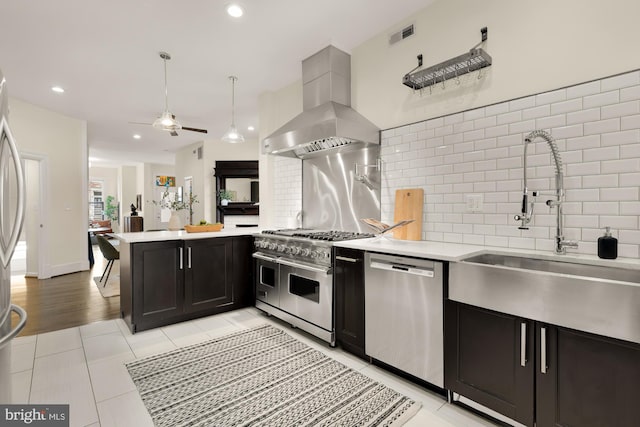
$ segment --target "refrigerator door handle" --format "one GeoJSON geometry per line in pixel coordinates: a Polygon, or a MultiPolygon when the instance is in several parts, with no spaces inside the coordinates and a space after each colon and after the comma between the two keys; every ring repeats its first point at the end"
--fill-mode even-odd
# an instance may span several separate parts
{"type": "MultiPolygon", "coordinates": [[[[0,124],[0,144],[4,144],[6,139],[10,153],[12,157],[15,169],[17,182],[17,204],[15,220],[8,240],[0,239],[0,261],[3,267],[7,268],[9,264],[20,235],[24,219],[25,191],[24,175],[16,144],[5,117],[2,117],[0,124]]],[[[7,195],[3,195],[4,187],[4,176],[0,176],[0,201],[7,195]]],[[[4,156],[7,152],[4,149],[0,149],[0,156],[4,156]]],[[[3,158],[0,158],[0,164],[4,163],[3,158]]]]}
{"type": "Polygon", "coordinates": [[[27,314],[25,310],[19,306],[12,304],[9,311],[15,312],[20,318],[19,322],[13,330],[3,337],[0,337],[0,348],[1,348],[22,331],[22,330],[26,324],[27,318],[27,314]]]}

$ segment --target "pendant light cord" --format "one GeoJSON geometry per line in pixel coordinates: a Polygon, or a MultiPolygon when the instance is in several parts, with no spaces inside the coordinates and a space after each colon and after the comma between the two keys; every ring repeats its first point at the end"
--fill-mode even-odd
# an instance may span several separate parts
{"type": "Polygon", "coordinates": [[[234,76],[230,76],[229,78],[232,82],[232,126],[235,127],[235,82],[238,78],[234,76]]]}

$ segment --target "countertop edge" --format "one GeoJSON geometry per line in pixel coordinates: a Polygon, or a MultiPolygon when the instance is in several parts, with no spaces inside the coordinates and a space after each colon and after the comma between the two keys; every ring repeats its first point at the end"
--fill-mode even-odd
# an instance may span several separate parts
{"type": "Polygon", "coordinates": [[[257,227],[242,227],[225,230],[214,232],[209,232],[189,233],[184,230],[176,231],[155,231],[120,233],[110,233],[109,236],[113,237],[124,243],[138,243],[177,240],[189,240],[226,237],[249,236],[260,233],[261,229],[257,227]]]}

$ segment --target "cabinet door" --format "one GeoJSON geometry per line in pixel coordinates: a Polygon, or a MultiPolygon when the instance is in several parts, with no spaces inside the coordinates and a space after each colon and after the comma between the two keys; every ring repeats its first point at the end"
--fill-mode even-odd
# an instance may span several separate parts
{"type": "Polygon", "coordinates": [[[334,279],[336,341],[347,351],[363,358],[365,357],[365,316],[364,285],[364,252],[357,250],[342,248],[335,248],[334,279]]]}
{"type": "Polygon", "coordinates": [[[154,242],[136,243],[131,245],[132,270],[133,284],[132,288],[133,308],[133,329],[138,330],[146,329],[167,323],[166,319],[182,314],[184,289],[182,257],[182,241],[165,241],[163,242],[154,242]]]}
{"type": "Polygon", "coordinates": [[[232,238],[213,238],[209,239],[185,240],[185,312],[192,312],[210,309],[232,304],[234,299],[232,285],[233,247],[232,238]]]}
{"type": "Polygon", "coordinates": [[[534,413],[534,325],[532,321],[505,314],[446,300],[445,305],[445,388],[455,392],[526,425],[532,426],[534,413]]]}
{"type": "Polygon", "coordinates": [[[253,259],[251,255],[253,250],[253,237],[249,236],[233,237],[233,283],[234,303],[238,308],[253,305],[255,301],[255,287],[253,281],[253,259]]]}
{"type": "Polygon", "coordinates": [[[537,339],[540,344],[540,352],[537,362],[537,426],[573,426],[586,427],[637,426],[640,418],[640,345],[558,327],[538,324],[536,331],[537,339]]]}

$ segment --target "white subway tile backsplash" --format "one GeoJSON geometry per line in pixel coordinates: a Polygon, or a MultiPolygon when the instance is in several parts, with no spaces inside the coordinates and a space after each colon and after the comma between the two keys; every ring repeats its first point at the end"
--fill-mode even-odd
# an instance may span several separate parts
{"type": "Polygon", "coordinates": [[[638,200],[639,192],[637,187],[624,187],[620,188],[601,188],[599,200],[602,201],[631,201],[638,200]]]}
{"type": "Polygon", "coordinates": [[[495,127],[497,123],[496,122],[496,117],[494,116],[489,116],[491,117],[487,117],[474,120],[474,129],[480,129],[492,127],[495,127]]]}
{"type": "Polygon", "coordinates": [[[628,245],[623,243],[619,243],[618,248],[618,257],[632,258],[636,259],[640,257],[640,245],[628,245]]]}
{"type": "Polygon", "coordinates": [[[579,111],[583,109],[582,102],[582,98],[578,98],[576,99],[572,99],[567,101],[559,102],[555,103],[551,105],[551,114],[555,115],[560,114],[569,113],[579,111]]]}
{"type": "Polygon", "coordinates": [[[632,115],[640,113],[640,101],[627,101],[629,102],[620,103],[606,106],[601,108],[601,118],[604,119],[615,117],[619,117],[632,115]]]}
{"type": "Polygon", "coordinates": [[[528,133],[535,130],[535,120],[524,120],[526,121],[517,122],[509,124],[509,130],[511,134],[518,133],[528,133]]]}
{"type": "Polygon", "coordinates": [[[536,119],[536,129],[548,129],[561,127],[566,125],[566,117],[563,113],[558,115],[543,117],[536,119]]]}
{"type": "Polygon", "coordinates": [[[601,83],[599,80],[574,86],[567,88],[567,99],[577,98],[599,93],[601,92],[601,83]]]}
{"type": "Polygon", "coordinates": [[[619,175],[620,179],[620,183],[618,184],[622,187],[633,186],[640,186],[640,172],[637,172],[633,173],[624,173],[619,175]]]}
{"type": "Polygon", "coordinates": [[[620,90],[620,100],[623,101],[636,100],[640,99],[640,84],[639,86],[635,86],[627,88],[625,88],[620,90]]]}
{"type": "Polygon", "coordinates": [[[584,188],[593,188],[610,187],[614,187],[618,186],[618,174],[614,174],[604,175],[590,175],[582,177],[582,184],[584,188]]]}
{"type": "Polygon", "coordinates": [[[535,96],[529,96],[523,98],[517,99],[509,102],[509,107],[510,111],[515,111],[533,107],[535,106],[535,96]]]}
{"type": "Polygon", "coordinates": [[[640,158],[640,144],[631,144],[627,145],[624,145],[620,146],[620,158],[624,159],[627,158],[640,158]]]}
{"type": "Polygon", "coordinates": [[[574,164],[570,164],[566,165],[566,172],[567,176],[586,175],[594,175],[600,173],[600,162],[587,162],[589,163],[574,164]]]}
{"type": "Polygon", "coordinates": [[[566,100],[566,89],[557,90],[543,93],[536,95],[536,105],[552,104],[557,102],[566,100]]]}
{"type": "Polygon", "coordinates": [[[485,116],[490,116],[497,115],[505,113],[509,111],[509,104],[508,102],[504,102],[485,107],[485,116]]]}
{"type": "Polygon", "coordinates": [[[588,109],[588,108],[599,107],[606,105],[614,104],[619,102],[619,90],[613,90],[615,91],[605,92],[590,96],[583,97],[583,108],[588,109]]]}
{"type": "Polygon", "coordinates": [[[522,119],[525,120],[538,118],[545,117],[550,115],[550,105],[543,105],[523,110],[522,113],[522,119]]]}
{"type": "Polygon", "coordinates": [[[519,110],[513,112],[501,114],[497,116],[497,123],[498,125],[507,124],[518,122],[522,120],[522,112],[519,110]]]}
{"type": "Polygon", "coordinates": [[[609,160],[620,159],[620,148],[616,146],[612,146],[610,147],[587,149],[583,151],[583,160],[586,161],[609,160]]]}
{"type": "Polygon", "coordinates": [[[609,132],[613,132],[621,130],[619,118],[613,118],[611,119],[603,120],[587,123],[584,124],[584,135],[601,134],[609,132]]]}
{"type": "Polygon", "coordinates": [[[625,242],[623,243],[640,245],[640,231],[636,230],[620,230],[619,235],[619,240],[625,242]]]}
{"type": "Polygon", "coordinates": [[[485,137],[488,138],[492,138],[500,136],[508,135],[509,131],[509,127],[505,124],[506,125],[495,126],[486,128],[485,131],[485,137]]]}
{"type": "Polygon", "coordinates": [[[602,80],[601,85],[601,91],[607,91],[632,86],[640,84],[640,71],[634,71],[636,72],[627,73],[612,77],[608,78],[602,80]]]}
{"type": "Polygon", "coordinates": [[[640,157],[635,159],[627,159],[619,160],[603,161],[601,168],[602,173],[623,173],[640,172],[640,157]]]}
{"type": "Polygon", "coordinates": [[[481,118],[485,117],[485,108],[476,108],[478,109],[469,110],[464,112],[464,120],[467,121],[472,121],[481,118]]]}
{"type": "MultiPolygon", "coordinates": [[[[566,237],[582,240],[576,253],[594,254],[601,226],[610,225],[615,229],[637,232],[640,224],[640,71],[450,115],[382,132],[382,156],[385,166],[383,182],[383,218],[392,218],[394,190],[405,185],[424,187],[427,193],[423,229],[424,238],[440,241],[463,242],[505,247],[524,247],[552,251],[554,246],[555,214],[543,204],[548,196],[538,196],[531,229],[527,232],[519,231],[512,215],[519,212],[522,199],[524,136],[534,129],[543,129],[551,132],[557,142],[564,165],[566,198],[564,205],[566,237]],[[464,195],[472,193],[484,195],[483,213],[467,213],[464,195]]],[[[528,184],[530,189],[551,191],[554,187],[554,168],[548,146],[543,143],[528,145],[528,184]]],[[[640,244],[620,241],[619,253],[640,255],[640,244]]],[[[278,197],[289,199],[289,192],[283,191],[278,197]]],[[[289,185],[288,178],[282,178],[283,183],[289,185]]]]}
{"type": "Polygon", "coordinates": [[[462,113],[457,113],[444,117],[444,125],[452,125],[458,123],[460,123],[464,121],[464,114],[462,113]]]}
{"type": "Polygon", "coordinates": [[[636,115],[628,116],[621,118],[621,130],[638,129],[640,129],[640,114],[636,115]]]}
{"type": "Polygon", "coordinates": [[[581,110],[567,114],[566,122],[568,125],[580,123],[587,123],[595,121],[600,120],[600,108],[591,108],[593,109],[581,110]]]}
{"type": "Polygon", "coordinates": [[[618,202],[584,202],[583,205],[583,213],[589,215],[618,215],[620,210],[619,211],[619,206],[620,206],[618,202]]]}

